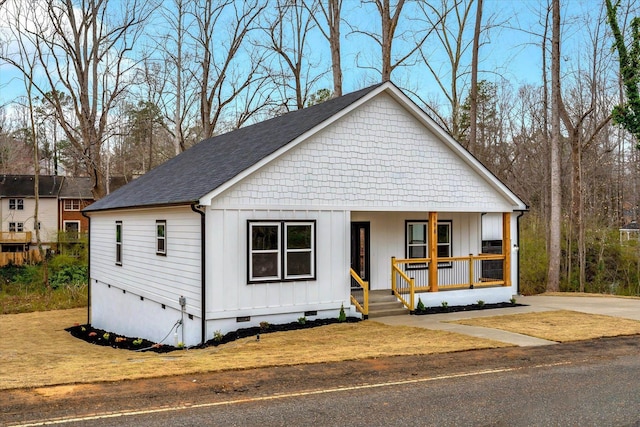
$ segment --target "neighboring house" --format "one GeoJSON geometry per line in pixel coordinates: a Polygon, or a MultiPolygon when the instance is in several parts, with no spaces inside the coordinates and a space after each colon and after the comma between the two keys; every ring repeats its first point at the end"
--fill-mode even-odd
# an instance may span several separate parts
{"type": "Polygon", "coordinates": [[[93,203],[94,199],[92,192],[92,183],[90,177],[65,177],[58,198],[58,229],[66,233],[71,236],[88,232],[88,219],[82,214],[81,210],[93,203]]]}
{"type": "Polygon", "coordinates": [[[620,237],[620,242],[623,243],[624,241],[635,240],[639,240],[640,236],[640,225],[634,219],[627,224],[623,226],[619,229],[620,237]]]}
{"type": "Polygon", "coordinates": [[[349,315],[367,314],[368,289],[391,291],[413,311],[419,298],[427,305],[504,302],[517,293],[518,269],[517,255],[518,217],[528,206],[455,141],[393,84],[384,83],[241,129],[205,140],[83,210],[90,218],[90,324],[116,333],[159,341],[176,331],[179,340],[189,346],[211,339],[217,330],[223,333],[265,322],[276,323],[295,321],[300,317],[317,318],[337,317],[342,305],[349,315]],[[494,255],[480,255],[485,245],[494,255]]]}
{"type": "Polygon", "coordinates": [[[35,210],[34,175],[5,175],[0,178],[0,211],[2,231],[0,235],[0,266],[10,263],[21,264],[26,261],[39,260],[39,254],[36,246],[36,227],[39,228],[41,240],[47,248],[50,244],[57,241],[57,199],[63,180],[60,176],[41,176],[39,180],[39,210],[38,223],[35,222],[35,210]]]}

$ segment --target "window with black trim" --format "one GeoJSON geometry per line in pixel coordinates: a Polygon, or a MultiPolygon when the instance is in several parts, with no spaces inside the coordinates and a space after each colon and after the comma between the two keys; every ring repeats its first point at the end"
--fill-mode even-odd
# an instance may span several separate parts
{"type": "Polygon", "coordinates": [[[10,222],[9,225],[9,232],[23,232],[24,230],[24,226],[23,222],[10,222]]]}
{"type": "Polygon", "coordinates": [[[9,200],[9,209],[12,210],[23,210],[24,208],[24,200],[22,199],[18,199],[12,198],[10,199],[9,200]]]}
{"type": "Polygon", "coordinates": [[[122,221],[116,221],[116,256],[116,265],[122,265],[122,246],[123,239],[122,231],[123,233],[122,226],[122,221]]]}
{"type": "MultiPolygon", "coordinates": [[[[428,257],[428,221],[406,221],[406,258],[412,259],[419,258],[424,258],[428,257]]],[[[438,221],[437,228],[437,254],[438,258],[447,258],[452,256],[451,241],[451,221],[438,221]]],[[[426,268],[426,264],[411,264],[411,268],[426,268]]],[[[442,262],[437,265],[440,267],[450,266],[451,262],[442,262]]]]}
{"type": "Polygon", "coordinates": [[[167,252],[166,247],[166,220],[156,220],[156,254],[161,255],[166,255],[167,252]]]}
{"type": "Polygon", "coordinates": [[[315,279],[315,221],[248,221],[248,279],[249,283],[262,282],[287,281],[315,279]]]}

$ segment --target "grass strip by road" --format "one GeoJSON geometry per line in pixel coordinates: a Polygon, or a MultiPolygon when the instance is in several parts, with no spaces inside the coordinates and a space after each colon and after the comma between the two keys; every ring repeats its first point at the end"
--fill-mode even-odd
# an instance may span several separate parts
{"type": "Polygon", "coordinates": [[[497,329],[521,334],[552,341],[562,342],[578,341],[606,337],[640,334],[640,321],[619,318],[603,315],[589,314],[566,310],[482,317],[453,321],[451,323],[497,329]]]}
{"type": "Polygon", "coordinates": [[[63,329],[86,320],[86,308],[5,315],[0,316],[0,389],[20,388],[145,378],[182,374],[350,360],[399,355],[428,354],[510,346],[504,343],[447,332],[404,326],[389,326],[373,321],[337,324],[303,330],[262,334],[259,342],[254,338],[243,339],[217,347],[178,351],[162,354],[136,352],[92,345],[73,337],[63,329]]]}

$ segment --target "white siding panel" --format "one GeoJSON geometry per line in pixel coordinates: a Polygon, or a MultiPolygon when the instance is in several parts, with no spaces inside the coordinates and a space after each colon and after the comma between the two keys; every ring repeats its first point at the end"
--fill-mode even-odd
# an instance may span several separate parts
{"type": "Polygon", "coordinates": [[[207,319],[216,319],[275,314],[296,311],[300,312],[319,309],[339,309],[341,304],[349,305],[349,260],[348,253],[349,231],[348,214],[343,211],[275,210],[224,210],[209,209],[207,229],[210,230],[207,253],[207,278],[208,282],[207,319]],[[248,220],[315,220],[316,244],[316,280],[249,284],[247,278],[248,246],[248,220]],[[214,236],[224,236],[221,239],[214,236]]]}
{"type": "Polygon", "coordinates": [[[241,207],[252,206],[259,208],[300,207],[304,209],[387,210],[418,210],[494,212],[510,211],[514,208],[485,178],[477,173],[464,161],[388,95],[380,95],[254,173],[213,200],[216,207],[241,207]]]}
{"type": "Polygon", "coordinates": [[[186,297],[188,314],[199,315],[201,309],[200,286],[200,217],[189,208],[165,208],[147,210],[95,213],[91,215],[90,250],[90,271],[92,282],[98,281],[116,288],[174,308],[179,308],[178,298],[182,295],[186,297]],[[166,256],[156,255],[156,220],[166,220],[166,256]],[[122,221],[122,266],[115,265],[115,221],[122,221]]]}
{"type": "MultiPolygon", "coordinates": [[[[406,258],[406,221],[428,221],[428,213],[424,212],[352,212],[350,221],[359,221],[370,222],[370,254],[371,258],[370,285],[371,289],[391,289],[391,257],[406,258]]],[[[438,221],[451,221],[452,256],[466,256],[470,254],[478,254],[480,250],[480,213],[439,212],[438,221]]],[[[448,272],[444,269],[440,269],[443,273],[443,278],[448,272]]]]}

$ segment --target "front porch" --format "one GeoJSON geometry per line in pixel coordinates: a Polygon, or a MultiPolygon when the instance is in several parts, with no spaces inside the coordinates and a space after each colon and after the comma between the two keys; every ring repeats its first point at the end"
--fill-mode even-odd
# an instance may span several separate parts
{"type": "MultiPolygon", "coordinates": [[[[508,301],[516,293],[512,286],[512,241],[511,234],[512,219],[510,213],[502,213],[498,240],[494,231],[492,242],[499,242],[498,247],[493,246],[490,253],[482,253],[487,248],[484,243],[475,245],[471,241],[476,240],[470,231],[475,227],[467,227],[467,248],[471,249],[475,247],[480,249],[477,254],[470,253],[464,256],[454,256],[451,246],[451,220],[443,227],[439,227],[438,213],[430,212],[424,226],[425,233],[412,229],[420,222],[407,220],[407,237],[405,243],[407,257],[398,258],[394,256],[386,262],[390,278],[387,287],[382,288],[378,285],[377,290],[385,289],[401,303],[409,313],[414,313],[419,298],[425,306],[439,305],[445,302],[450,305],[465,305],[482,300],[488,303],[508,301]],[[415,257],[416,253],[427,255],[422,257],[415,257]],[[442,230],[450,232],[448,237],[442,230]]],[[[372,250],[365,244],[354,244],[354,237],[367,244],[369,229],[363,234],[361,225],[359,235],[355,236],[352,228],[351,302],[366,319],[370,314],[370,295],[372,288],[369,281],[361,276],[369,276],[370,267],[364,263],[372,250]]],[[[477,232],[477,242],[485,241],[481,224],[477,232]]],[[[467,214],[468,219],[474,214],[467,214]]],[[[364,224],[361,220],[357,224],[364,224]]]]}

